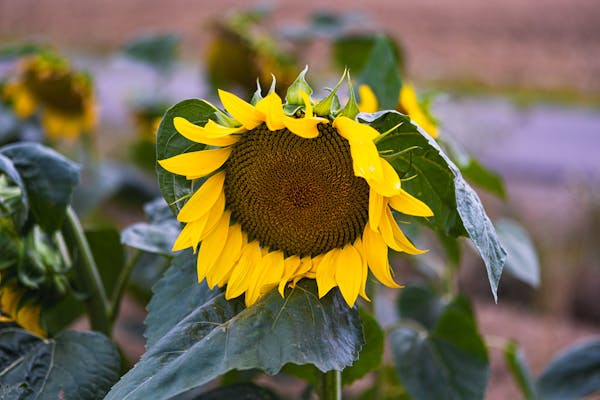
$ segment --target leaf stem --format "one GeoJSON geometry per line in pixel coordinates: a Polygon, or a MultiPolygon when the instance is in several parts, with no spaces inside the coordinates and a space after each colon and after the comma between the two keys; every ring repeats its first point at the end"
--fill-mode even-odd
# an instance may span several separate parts
{"type": "Polygon", "coordinates": [[[85,235],[79,220],[74,210],[69,206],[67,210],[65,223],[63,223],[62,232],[67,243],[71,249],[72,254],[77,251],[76,255],[72,258],[77,261],[73,265],[78,281],[82,288],[88,296],[85,302],[87,312],[92,330],[99,331],[111,337],[112,325],[109,316],[109,305],[105,290],[100,277],[96,263],[85,235]]]}
{"type": "Polygon", "coordinates": [[[110,300],[109,311],[109,316],[112,322],[118,314],[118,310],[122,296],[130,276],[131,272],[137,263],[143,252],[137,249],[126,265],[120,271],[116,281],[112,296],[110,300]]]}
{"type": "Polygon", "coordinates": [[[321,374],[321,400],[342,400],[341,391],[341,371],[335,370],[331,370],[321,374]]]}

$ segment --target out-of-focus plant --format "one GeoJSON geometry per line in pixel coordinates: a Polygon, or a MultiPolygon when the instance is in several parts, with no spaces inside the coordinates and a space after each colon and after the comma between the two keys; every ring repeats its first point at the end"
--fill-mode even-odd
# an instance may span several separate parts
{"type": "Polygon", "coordinates": [[[16,66],[17,70],[3,85],[3,96],[18,117],[22,119],[39,118],[45,132],[49,139],[54,140],[61,138],[72,140],[83,134],[89,134],[96,126],[96,107],[93,86],[90,76],[83,72],[75,70],[65,58],[47,50],[43,50],[35,53],[22,56],[16,66]]]}
{"type": "Polygon", "coordinates": [[[260,85],[267,86],[272,82],[272,73],[278,77],[275,90],[282,95],[294,79],[298,69],[298,63],[296,57],[276,39],[275,34],[267,28],[267,20],[269,16],[269,10],[264,8],[258,8],[251,11],[232,13],[211,23],[212,38],[207,48],[205,63],[207,78],[213,89],[221,88],[240,91],[250,97],[256,89],[257,79],[260,85]]]}

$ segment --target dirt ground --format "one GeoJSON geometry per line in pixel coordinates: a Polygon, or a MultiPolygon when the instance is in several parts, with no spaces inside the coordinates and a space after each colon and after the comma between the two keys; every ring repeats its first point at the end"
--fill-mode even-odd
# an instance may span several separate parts
{"type": "Polygon", "coordinates": [[[267,4],[273,7],[278,25],[297,24],[316,9],[365,12],[370,18],[371,25],[384,29],[402,40],[406,48],[411,76],[421,81],[477,82],[494,87],[505,86],[561,90],[574,89],[586,93],[600,93],[600,3],[596,0],[507,0],[499,2],[484,2],[477,0],[378,0],[367,3],[359,0],[331,1],[305,0],[301,2],[288,0],[264,2],[234,0],[208,1],[177,0],[165,1],[131,0],[0,0],[0,39],[40,38],[70,46],[109,50],[142,32],[171,31],[183,34],[187,50],[201,50],[206,42],[207,21],[232,9],[257,4],[267,4]]]}

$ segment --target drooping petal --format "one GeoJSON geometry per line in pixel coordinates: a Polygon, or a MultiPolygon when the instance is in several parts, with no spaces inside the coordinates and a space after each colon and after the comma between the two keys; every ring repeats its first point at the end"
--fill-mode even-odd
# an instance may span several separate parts
{"type": "Polygon", "coordinates": [[[201,240],[200,238],[201,236],[207,221],[207,215],[205,215],[197,220],[187,223],[182,230],[176,240],[172,248],[172,251],[179,251],[187,248],[192,247],[195,253],[198,245],[201,240]]]}
{"type": "Polygon", "coordinates": [[[283,120],[286,128],[296,135],[300,137],[308,139],[315,138],[319,136],[319,132],[317,126],[320,123],[326,123],[327,119],[322,118],[318,117],[310,117],[296,118],[285,116],[283,120]]]}
{"type": "Polygon", "coordinates": [[[218,259],[223,249],[228,236],[230,217],[230,212],[224,212],[222,216],[214,230],[203,240],[198,253],[197,268],[199,282],[203,280],[208,272],[218,259]]]}
{"type": "Polygon", "coordinates": [[[234,267],[228,281],[225,298],[228,300],[239,296],[246,291],[249,286],[256,284],[249,279],[252,269],[259,267],[262,256],[259,243],[256,241],[251,241],[244,249],[237,263],[234,267]]]}
{"type": "Polygon", "coordinates": [[[337,259],[342,249],[335,248],[324,254],[322,259],[319,264],[316,274],[316,278],[319,298],[321,298],[327,294],[331,289],[337,285],[335,278],[337,259]]]}
{"type": "Polygon", "coordinates": [[[189,140],[213,146],[220,146],[222,147],[231,145],[235,143],[239,140],[239,137],[232,134],[241,133],[247,130],[243,127],[233,128],[222,126],[211,120],[208,121],[204,127],[196,125],[181,117],[174,117],[173,122],[175,127],[178,132],[189,140]]]}
{"type": "Polygon", "coordinates": [[[389,198],[389,203],[391,207],[398,211],[408,215],[418,216],[425,217],[429,217],[434,215],[432,210],[422,201],[414,197],[402,189],[399,193],[394,196],[389,198]]]}
{"type": "Polygon", "coordinates": [[[207,179],[204,183],[191,197],[179,212],[177,219],[182,222],[190,222],[198,219],[209,211],[219,198],[222,192],[225,178],[225,172],[220,172],[207,179]]]}
{"type": "Polygon", "coordinates": [[[335,119],[333,125],[341,136],[347,139],[350,145],[350,149],[353,162],[354,174],[367,180],[373,180],[377,182],[383,182],[384,174],[382,163],[377,149],[372,140],[380,134],[376,130],[367,125],[359,123],[349,118],[341,116],[335,119]]]}
{"type": "Polygon", "coordinates": [[[269,130],[273,131],[285,128],[284,119],[285,115],[283,109],[282,101],[280,97],[274,92],[273,92],[257,102],[256,106],[256,110],[260,111],[265,117],[265,121],[267,126],[269,130]]]}
{"type": "Polygon", "coordinates": [[[405,252],[409,254],[422,254],[427,251],[420,250],[415,247],[402,232],[398,226],[389,207],[385,208],[383,217],[380,222],[380,231],[384,240],[389,247],[397,251],[405,252]]]}
{"type": "Polygon", "coordinates": [[[384,197],[371,188],[370,187],[369,194],[369,228],[377,232],[379,225],[380,221],[382,217],[384,207],[386,206],[386,200],[385,202],[384,197]]]}
{"type": "Polygon", "coordinates": [[[235,224],[230,226],[226,240],[222,251],[218,259],[207,272],[207,281],[209,288],[213,289],[217,285],[221,283],[230,273],[241,254],[243,244],[243,236],[240,224],[235,224]]]}
{"type": "Polygon", "coordinates": [[[278,286],[278,291],[283,298],[286,285],[292,278],[300,265],[301,259],[297,256],[292,256],[284,259],[284,272],[280,282],[278,286]]]}
{"type": "Polygon", "coordinates": [[[218,90],[219,96],[224,107],[228,113],[248,130],[253,129],[265,121],[265,115],[250,104],[233,94],[223,90],[218,90]]]}
{"type": "Polygon", "coordinates": [[[335,279],[344,299],[349,306],[349,307],[353,307],[359,294],[361,288],[362,272],[362,261],[359,253],[352,244],[348,244],[340,251],[335,267],[335,279]]]}
{"type": "Polygon", "coordinates": [[[231,148],[222,148],[224,149],[207,150],[185,153],[162,160],[157,161],[161,166],[168,171],[180,175],[184,175],[189,180],[203,177],[213,172],[222,166],[226,162],[230,155],[232,150],[231,148]]]}
{"type": "Polygon", "coordinates": [[[367,228],[363,232],[363,246],[369,268],[373,274],[380,282],[389,287],[394,288],[401,288],[392,278],[388,257],[388,248],[385,242],[379,233],[367,228]]]}
{"type": "Polygon", "coordinates": [[[386,197],[391,197],[396,195],[401,192],[401,182],[399,177],[397,173],[390,163],[386,159],[380,158],[381,166],[382,164],[383,177],[381,180],[373,179],[367,179],[368,182],[371,188],[380,194],[386,197]]]}
{"type": "Polygon", "coordinates": [[[354,244],[355,250],[356,248],[361,257],[361,285],[360,289],[359,294],[364,300],[371,301],[367,295],[366,290],[366,285],[368,277],[368,264],[367,259],[361,238],[357,238],[354,244]]]}
{"type": "Polygon", "coordinates": [[[225,210],[225,195],[222,190],[217,200],[214,204],[206,214],[206,223],[202,230],[200,234],[200,240],[203,240],[206,236],[212,232],[221,218],[225,210]]]}

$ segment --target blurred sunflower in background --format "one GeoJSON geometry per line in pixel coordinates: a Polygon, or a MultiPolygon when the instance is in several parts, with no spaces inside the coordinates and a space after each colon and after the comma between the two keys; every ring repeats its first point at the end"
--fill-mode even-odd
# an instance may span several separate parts
{"type": "Polygon", "coordinates": [[[288,91],[285,106],[279,95],[272,91],[262,99],[257,91],[253,105],[226,91],[219,90],[219,97],[229,116],[219,110],[217,121],[209,120],[203,127],[181,117],[175,117],[173,121],[176,130],[187,139],[212,147],[206,150],[185,153],[158,161],[162,168],[191,180],[204,180],[176,216],[185,226],[174,244],[173,251],[191,248],[198,251],[198,280],[206,279],[210,288],[227,285],[226,298],[231,299],[244,294],[248,307],[276,286],[282,295],[287,284],[293,285],[302,278],[316,279],[320,298],[337,286],[348,305],[353,307],[359,295],[367,300],[365,286],[369,269],[380,282],[390,287],[400,287],[393,279],[388,259],[388,247],[400,252],[419,254],[423,252],[415,247],[397,225],[392,209],[408,215],[427,217],[434,215],[428,206],[402,189],[400,178],[389,162],[380,156],[375,143],[381,134],[369,125],[356,121],[356,106],[353,96],[342,111],[335,109],[335,90],[314,107],[310,95],[313,91],[304,80],[304,71],[288,91]]]}
{"type": "Polygon", "coordinates": [[[4,97],[10,102],[15,113],[20,117],[25,119],[39,113],[44,130],[50,139],[64,138],[73,139],[84,133],[92,131],[96,124],[96,117],[94,91],[91,79],[87,74],[74,70],[66,59],[49,52],[41,52],[36,54],[25,56],[19,62],[15,76],[6,83],[3,88],[4,97]]]}
{"type": "Polygon", "coordinates": [[[256,90],[257,78],[260,84],[264,86],[268,85],[272,79],[271,73],[278,77],[275,91],[281,95],[295,79],[298,68],[298,61],[291,51],[286,50],[265,27],[265,20],[268,15],[266,10],[258,9],[245,12],[233,13],[224,18],[218,19],[211,24],[212,38],[208,46],[205,58],[206,62],[206,74],[213,89],[224,88],[242,90],[249,96],[256,90]]]}
{"type": "MultiPolygon", "coordinates": [[[[438,138],[438,124],[434,117],[430,113],[428,103],[419,99],[412,84],[408,83],[404,83],[401,88],[396,109],[400,112],[409,116],[412,120],[426,131],[432,138],[438,138]]],[[[360,100],[358,107],[361,112],[373,113],[379,110],[379,104],[376,96],[368,85],[360,85],[358,91],[360,100]]]]}

